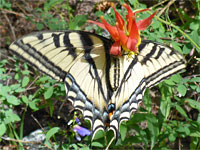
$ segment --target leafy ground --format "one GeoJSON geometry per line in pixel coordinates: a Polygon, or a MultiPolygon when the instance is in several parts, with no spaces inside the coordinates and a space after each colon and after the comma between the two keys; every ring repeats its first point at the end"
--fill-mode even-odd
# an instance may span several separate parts
{"type": "MultiPolygon", "coordinates": [[[[93,1],[85,0],[80,1],[72,0],[67,1],[61,0],[53,1],[38,0],[36,1],[0,0],[0,104],[0,149],[31,149],[29,145],[39,145],[45,149],[80,149],[88,149],[92,148],[105,149],[108,145],[110,137],[110,133],[106,133],[108,140],[104,139],[101,134],[91,143],[88,137],[84,138],[81,142],[77,141],[71,128],[68,124],[69,120],[73,119],[74,113],[73,107],[66,99],[64,85],[41,74],[8,52],[8,47],[14,40],[34,31],[43,30],[59,30],[63,29],[74,30],[86,30],[102,34],[102,30],[90,24],[85,23],[89,19],[96,20],[100,16],[106,14],[105,18],[112,22],[114,17],[114,13],[110,8],[112,3],[98,0],[93,1]],[[37,129],[42,129],[46,136],[45,142],[30,142],[28,146],[23,137],[29,134],[37,129]]],[[[116,144],[112,143],[109,149],[200,149],[200,70],[200,0],[177,1],[161,0],[147,1],[128,0],[125,2],[131,4],[132,8],[136,9],[149,7],[154,9],[148,13],[141,14],[138,18],[145,18],[158,9],[158,13],[150,27],[141,34],[143,38],[155,41],[169,45],[183,54],[187,61],[187,70],[180,75],[176,75],[160,84],[156,87],[146,91],[144,101],[139,109],[127,123],[123,123],[121,127],[121,137],[116,144]]],[[[124,2],[124,0],[113,1],[118,11],[122,14],[121,6],[124,2]]],[[[82,126],[89,127],[82,119],[82,126]]]]}

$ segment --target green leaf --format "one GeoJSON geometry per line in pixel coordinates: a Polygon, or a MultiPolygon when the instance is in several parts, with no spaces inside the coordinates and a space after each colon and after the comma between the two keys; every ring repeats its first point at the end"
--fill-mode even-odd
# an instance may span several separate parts
{"type": "MultiPolygon", "coordinates": [[[[23,72],[22,70],[22,74],[25,75],[29,75],[30,72],[28,70],[24,70],[23,72]]],[[[28,67],[26,63],[24,66],[26,69],[28,69],[28,67]]]]}
{"type": "Polygon", "coordinates": [[[62,2],[64,1],[62,0],[52,0],[50,1],[46,1],[44,4],[44,11],[47,11],[56,6],[56,5],[61,3],[62,2]]]}
{"type": "Polygon", "coordinates": [[[191,79],[190,78],[190,82],[200,82],[200,77],[195,77],[191,79]]]}
{"type": "Polygon", "coordinates": [[[150,92],[148,88],[145,92],[143,100],[144,103],[148,112],[150,112],[152,108],[152,103],[150,95],[150,92]]]}
{"type": "Polygon", "coordinates": [[[189,105],[193,108],[198,109],[196,110],[200,111],[200,103],[194,100],[190,99],[186,99],[186,103],[187,101],[189,105]]]}
{"type": "Polygon", "coordinates": [[[20,100],[15,96],[11,95],[8,95],[6,98],[8,103],[12,104],[13,105],[19,105],[20,104],[20,100]]]}
{"type": "Polygon", "coordinates": [[[189,135],[192,137],[196,137],[200,138],[200,131],[196,131],[194,132],[193,132],[189,135]]]}
{"type": "Polygon", "coordinates": [[[1,91],[0,89],[0,95],[4,96],[2,97],[7,97],[8,96],[8,92],[12,91],[11,90],[11,88],[7,86],[2,86],[4,85],[0,86],[1,91]]]}
{"type": "Polygon", "coordinates": [[[10,109],[6,111],[5,112],[5,119],[4,120],[5,124],[12,123],[10,122],[20,121],[20,117],[18,115],[14,114],[12,110],[10,109]]]}
{"type": "Polygon", "coordinates": [[[169,136],[169,141],[172,142],[176,140],[177,134],[175,133],[171,133],[169,136]]]}
{"type": "Polygon", "coordinates": [[[156,20],[154,20],[151,26],[154,28],[152,29],[159,29],[160,27],[161,26],[162,26],[161,22],[160,22],[156,20]]]}
{"type": "Polygon", "coordinates": [[[79,149],[77,145],[75,144],[70,144],[70,147],[73,147],[74,150],[78,150],[79,149]]]}
{"type": "Polygon", "coordinates": [[[41,23],[37,23],[36,26],[36,27],[38,30],[42,30],[44,27],[45,26],[41,23]]]}
{"type": "Polygon", "coordinates": [[[52,118],[53,114],[54,106],[53,105],[53,101],[52,100],[48,100],[48,102],[50,110],[50,115],[52,118]]]}
{"type": "Polygon", "coordinates": [[[187,45],[184,45],[183,50],[183,54],[189,54],[192,48],[191,47],[187,47],[187,45]]]}
{"type": "Polygon", "coordinates": [[[3,122],[3,124],[0,124],[0,137],[3,136],[6,131],[6,126],[3,122]]]}
{"type": "Polygon", "coordinates": [[[101,148],[105,146],[101,143],[97,142],[92,142],[92,144],[90,145],[97,147],[101,147],[101,148]]]}
{"type": "Polygon", "coordinates": [[[179,134],[183,137],[189,136],[190,132],[190,129],[186,126],[181,125],[178,127],[179,128],[175,130],[178,132],[179,132],[179,134]]]}
{"type": "Polygon", "coordinates": [[[29,81],[29,77],[25,76],[24,76],[22,80],[22,87],[26,87],[28,85],[29,81]]]}
{"type": "Polygon", "coordinates": [[[122,141],[124,141],[126,137],[127,131],[127,126],[125,124],[121,124],[120,126],[120,130],[121,136],[122,141]]]}
{"type": "Polygon", "coordinates": [[[14,84],[9,87],[13,90],[16,90],[22,86],[19,84],[14,84]]]}
{"type": "Polygon", "coordinates": [[[46,141],[47,141],[61,129],[58,127],[54,127],[52,128],[47,132],[46,137],[46,141]]]}
{"type": "Polygon", "coordinates": [[[176,83],[180,83],[183,79],[179,74],[176,74],[172,76],[171,79],[173,81],[176,83]]]}
{"type": "Polygon", "coordinates": [[[24,95],[22,95],[22,100],[27,106],[29,102],[27,97],[24,95]]]}
{"type": "Polygon", "coordinates": [[[167,79],[169,80],[165,80],[164,82],[169,85],[173,86],[176,85],[174,81],[171,79],[167,79]]]}
{"type": "Polygon", "coordinates": [[[186,118],[188,118],[188,117],[184,109],[178,105],[175,105],[177,111],[186,118]]]}
{"type": "Polygon", "coordinates": [[[49,80],[50,80],[50,77],[45,75],[45,76],[40,77],[36,82],[37,83],[41,83],[39,82],[44,83],[49,80]]]}
{"type": "Polygon", "coordinates": [[[151,138],[151,150],[153,148],[157,140],[157,139],[159,132],[158,121],[156,117],[153,115],[151,114],[146,116],[149,132],[150,130],[151,136],[150,134],[151,138]]]}
{"type": "Polygon", "coordinates": [[[74,17],[72,21],[70,21],[69,25],[69,29],[72,30],[76,30],[80,29],[81,26],[85,24],[88,18],[88,16],[86,15],[77,15],[79,16],[74,17]]]}
{"type": "Polygon", "coordinates": [[[173,48],[181,53],[182,53],[182,49],[180,48],[180,44],[176,42],[172,42],[171,45],[172,43],[173,48]]]}
{"type": "Polygon", "coordinates": [[[195,21],[193,22],[191,22],[189,26],[190,29],[192,30],[196,30],[196,32],[199,28],[199,22],[195,21]]]}
{"type": "Polygon", "coordinates": [[[19,80],[20,78],[20,74],[18,73],[16,73],[14,78],[15,80],[19,80]]]}
{"type": "Polygon", "coordinates": [[[97,132],[94,137],[94,140],[100,139],[104,137],[105,136],[105,132],[104,132],[101,130],[97,131],[97,132]]]}
{"type": "Polygon", "coordinates": [[[191,36],[192,40],[196,43],[199,43],[200,39],[200,35],[199,37],[198,32],[199,31],[196,30],[192,31],[192,38],[191,36]]]}
{"type": "Polygon", "coordinates": [[[131,126],[134,124],[139,123],[146,120],[145,115],[141,113],[135,113],[134,116],[130,119],[131,120],[126,123],[131,126]]]}
{"type": "Polygon", "coordinates": [[[14,91],[17,93],[20,93],[25,91],[27,89],[20,87],[14,91]]]}
{"type": "Polygon", "coordinates": [[[90,150],[90,148],[88,147],[83,147],[79,150],[90,150]]]}
{"type": "Polygon", "coordinates": [[[47,99],[51,98],[53,94],[54,89],[51,85],[51,88],[50,86],[44,94],[44,98],[47,99]]]}
{"type": "Polygon", "coordinates": [[[29,107],[34,110],[35,110],[35,111],[39,109],[37,106],[37,102],[41,101],[39,100],[41,99],[34,99],[33,101],[29,102],[29,107]]]}
{"type": "Polygon", "coordinates": [[[170,106],[171,102],[171,101],[170,97],[165,97],[161,99],[160,108],[160,112],[162,115],[162,117],[163,115],[165,119],[167,119],[170,113],[171,105],[170,106]]]}
{"type": "Polygon", "coordinates": [[[183,84],[179,84],[177,88],[178,92],[183,96],[185,96],[185,95],[187,91],[187,89],[183,84]]]}

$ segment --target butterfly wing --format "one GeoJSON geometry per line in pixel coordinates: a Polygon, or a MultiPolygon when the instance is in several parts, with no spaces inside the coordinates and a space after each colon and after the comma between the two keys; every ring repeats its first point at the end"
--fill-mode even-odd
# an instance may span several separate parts
{"type": "Polygon", "coordinates": [[[93,135],[95,135],[96,131],[105,129],[104,123],[106,122],[106,118],[108,118],[107,107],[109,96],[110,91],[107,87],[108,83],[106,75],[106,68],[109,67],[107,62],[110,58],[109,51],[112,42],[109,40],[100,36],[86,32],[78,31],[58,31],[54,32],[39,32],[28,35],[21,38],[11,44],[9,48],[12,52],[20,57],[26,61],[32,66],[55,79],[60,81],[64,81],[67,95],[67,99],[71,101],[75,109],[79,109],[83,114],[84,118],[90,120],[92,127],[93,135]]]}
{"type": "MultiPolygon", "coordinates": [[[[110,125],[110,129],[114,131],[116,137],[120,136],[119,135],[119,129],[121,121],[127,121],[130,117],[133,112],[137,110],[139,104],[142,100],[146,88],[154,86],[163,80],[169,78],[170,76],[179,72],[186,67],[185,61],[182,55],[175,51],[173,49],[158,43],[150,41],[143,41],[139,47],[139,54],[131,57],[126,56],[119,58],[112,63],[118,62],[120,64],[120,68],[119,75],[114,75],[120,78],[115,79],[113,82],[118,82],[118,86],[116,90],[113,94],[110,102],[115,104],[116,109],[111,119],[110,125]]],[[[112,77],[112,71],[110,75],[112,77]]],[[[117,66],[113,64],[112,66],[117,66]]],[[[112,78],[109,79],[112,80],[112,78]]]]}

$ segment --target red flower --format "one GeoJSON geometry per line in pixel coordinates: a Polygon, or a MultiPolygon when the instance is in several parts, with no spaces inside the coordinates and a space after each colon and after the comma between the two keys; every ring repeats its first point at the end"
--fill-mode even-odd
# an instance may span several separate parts
{"type": "Polygon", "coordinates": [[[149,10],[150,9],[144,9],[133,12],[132,11],[130,7],[126,4],[123,4],[123,6],[127,9],[128,13],[125,17],[126,20],[124,21],[121,15],[116,11],[114,7],[112,7],[114,10],[116,18],[116,22],[117,21],[115,26],[112,26],[106,22],[103,16],[100,17],[102,23],[90,20],[87,22],[93,23],[104,29],[106,29],[110,34],[114,41],[115,41],[110,50],[110,54],[114,55],[121,56],[121,48],[122,46],[123,50],[128,52],[128,54],[134,54],[138,52],[138,46],[140,45],[141,41],[140,35],[139,31],[144,30],[150,25],[152,19],[157,12],[154,12],[152,15],[145,19],[136,22],[135,14],[141,12],[149,10]]]}

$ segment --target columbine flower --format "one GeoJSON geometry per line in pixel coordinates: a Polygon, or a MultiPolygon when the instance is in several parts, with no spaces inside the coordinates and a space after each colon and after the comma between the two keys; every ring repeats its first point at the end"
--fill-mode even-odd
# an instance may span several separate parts
{"type": "Polygon", "coordinates": [[[132,11],[130,7],[126,4],[122,5],[127,9],[128,13],[125,17],[125,22],[122,17],[116,10],[112,5],[112,7],[114,10],[116,18],[116,22],[115,26],[112,26],[106,22],[103,16],[100,17],[102,23],[90,20],[88,21],[91,23],[93,23],[104,29],[106,29],[110,34],[114,41],[115,41],[110,50],[110,54],[114,55],[121,56],[121,47],[131,55],[137,53],[138,51],[138,46],[140,45],[141,41],[140,35],[139,31],[145,30],[150,24],[152,19],[157,12],[155,12],[147,18],[136,22],[136,19],[135,14],[141,12],[143,12],[148,10],[150,9],[144,9],[133,12],[132,11]]]}

